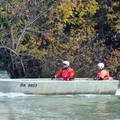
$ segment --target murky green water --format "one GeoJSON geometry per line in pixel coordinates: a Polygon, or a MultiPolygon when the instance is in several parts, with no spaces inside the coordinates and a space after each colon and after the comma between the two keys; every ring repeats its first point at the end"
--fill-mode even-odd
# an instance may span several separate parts
{"type": "Polygon", "coordinates": [[[61,95],[51,96],[33,96],[21,94],[5,94],[1,93],[0,96],[0,120],[120,120],[120,99],[117,97],[109,95],[67,95],[65,96],[61,95]]]}

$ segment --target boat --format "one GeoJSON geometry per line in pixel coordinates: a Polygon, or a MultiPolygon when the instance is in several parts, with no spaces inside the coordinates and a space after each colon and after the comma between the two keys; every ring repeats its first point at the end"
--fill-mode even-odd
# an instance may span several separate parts
{"type": "Polygon", "coordinates": [[[120,96],[120,91],[119,87],[116,91],[115,95],[118,96],[120,96]]]}
{"type": "Polygon", "coordinates": [[[71,81],[65,81],[58,79],[51,80],[50,78],[43,78],[25,79],[12,79],[9,78],[5,79],[0,79],[0,92],[7,93],[19,93],[32,94],[47,95],[64,94],[115,94],[119,84],[119,80],[110,80],[96,81],[90,78],[76,78],[75,80],[71,81]]]}

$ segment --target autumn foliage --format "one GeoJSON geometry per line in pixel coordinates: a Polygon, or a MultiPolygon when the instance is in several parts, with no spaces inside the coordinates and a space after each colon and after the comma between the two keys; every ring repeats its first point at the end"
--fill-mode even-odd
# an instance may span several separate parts
{"type": "MultiPolygon", "coordinates": [[[[94,77],[96,70],[96,66],[98,62],[104,62],[109,65],[110,72],[113,77],[119,77],[120,57],[119,55],[120,51],[120,0],[58,0],[54,1],[54,0],[10,0],[6,1],[0,1],[0,43],[2,51],[7,52],[11,65],[9,66],[5,63],[8,69],[13,71],[15,70],[24,71],[25,76],[21,77],[33,77],[36,72],[35,77],[49,77],[51,74],[56,72],[59,68],[58,64],[62,62],[62,60],[69,60],[72,66],[76,72],[76,77],[94,77]],[[34,64],[33,71],[33,75],[29,73],[30,69],[28,65],[28,59],[36,60],[40,60],[39,64],[34,64]],[[25,56],[29,56],[26,61],[25,56]],[[37,76],[37,73],[41,75],[37,76]]],[[[6,57],[1,52],[1,56],[4,56],[4,59],[7,61],[6,57]]],[[[14,77],[19,77],[20,72],[14,77]]],[[[14,76],[15,73],[11,74],[14,76]]]]}

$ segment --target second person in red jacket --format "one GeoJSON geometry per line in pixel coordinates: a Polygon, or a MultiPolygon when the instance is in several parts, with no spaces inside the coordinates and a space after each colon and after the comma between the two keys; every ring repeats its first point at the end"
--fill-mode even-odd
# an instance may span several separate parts
{"type": "Polygon", "coordinates": [[[69,61],[63,61],[63,66],[60,70],[55,76],[55,78],[63,77],[62,78],[64,79],[62,80],[69,81],[67,80],[72,80],[75,74],[74,70],[70,67],[69,67],[70,65],[69,61]]]}

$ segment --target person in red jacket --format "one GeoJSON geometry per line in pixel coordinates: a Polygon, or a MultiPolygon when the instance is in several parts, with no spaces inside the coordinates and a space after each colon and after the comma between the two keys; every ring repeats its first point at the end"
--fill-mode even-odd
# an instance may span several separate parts
{"type": "Polygon", "coordinates": [[[70,64],[69,61],[63,61],[63,65],[62,70],[61,68],[59,72],[58,70],[58,74],[57,72],[54,77],[57,78],[62,77],[64,81],[65,80],[66,81],[74,79],[75,78],[73,78],[75,74],[74,70],[70,67],[69,68],[70,64]]]}
{"type": "Polygon", "coordinates": [[[109,71],[105,69],[104,68],[104,63],[99,63],[98,66],[98,70],[99,68],[96,78],[96,80],[109,80],[110,75],[109,77],[109,71]]]}

